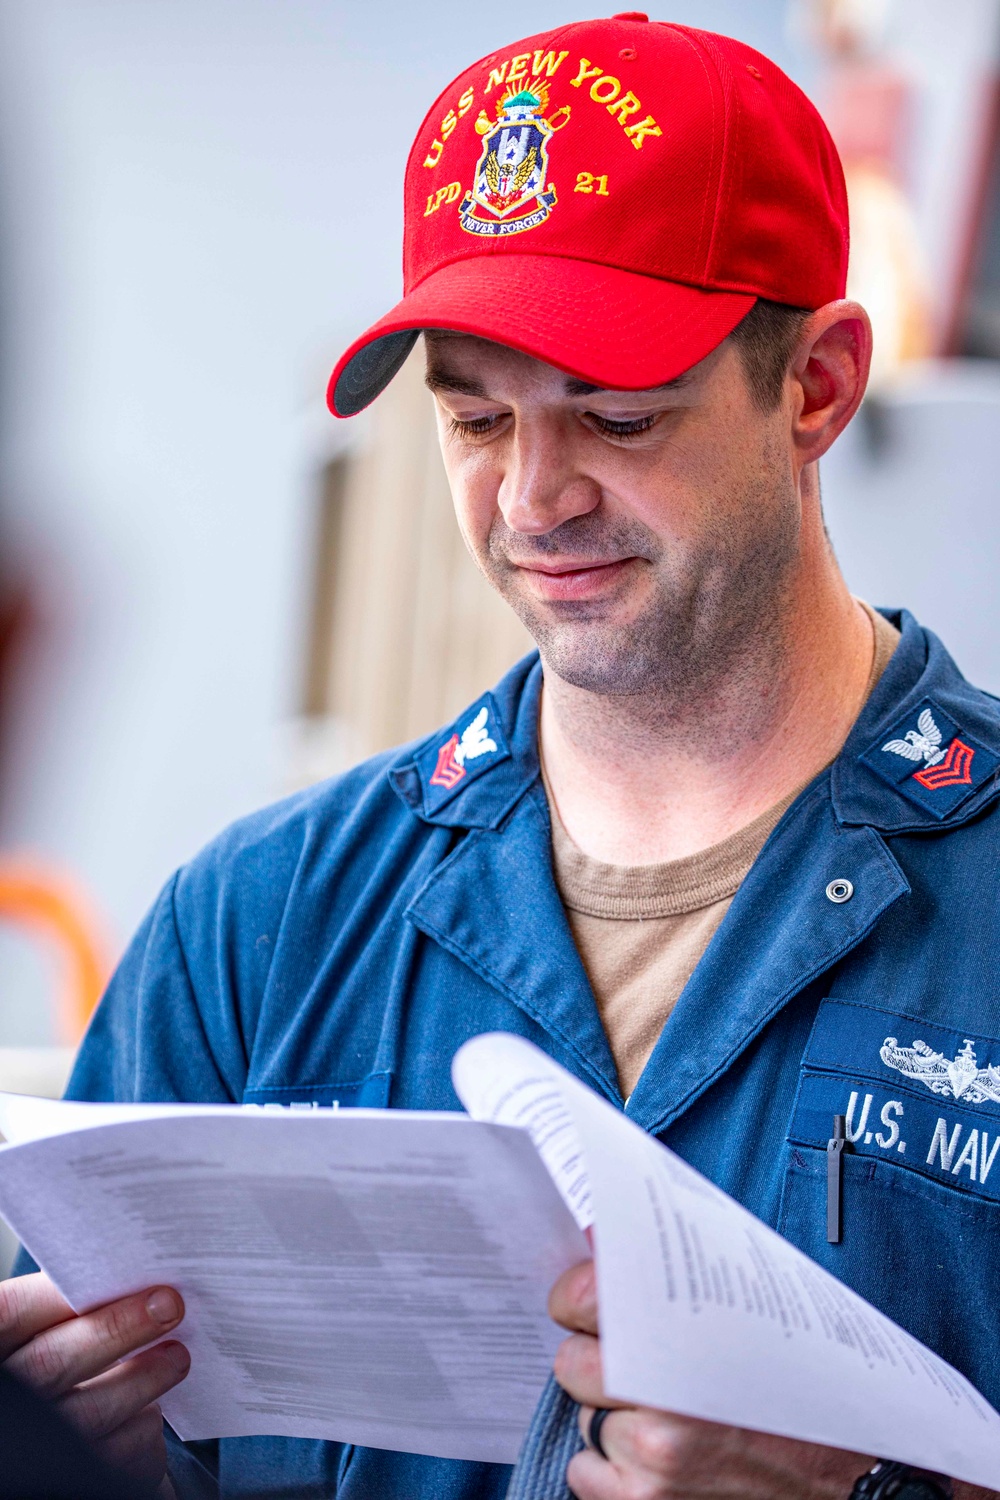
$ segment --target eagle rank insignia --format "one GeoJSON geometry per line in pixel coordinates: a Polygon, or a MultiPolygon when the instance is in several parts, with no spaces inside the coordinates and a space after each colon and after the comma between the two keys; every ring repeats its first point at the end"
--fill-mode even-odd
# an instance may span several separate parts
{"type": "MultiPolygon", "coordinates": [[[[419,782],[424,813],[434,819],[454,799],[463,799],[464,811],[457,815],[460,823],[470,810],[481,805],[473,795],[471,802],[463,796],[476,781],[514,759],[505,737],[498,706],[492,694],[487,691],[449,726],[425,741],[415,754],[412,765],[419,782]]],[[[389,773],[404,801],[415,807],[416,788],[410,778],[410,767],[389,773]]],[[[501,772],[500,780],[501,796],[506,783],[501,772]]],[[[512,783],[507,789],[507,795],[514,790],[512,783]]],[[[486,791],[488,801],[494,791],[486,791]]]]}
{"type": "Polygon", "coordinates": [[[484,133],[482,153],[477,164],[473,188],[465,196],[458,209],[461,227],[471,234],[501,237],[535,228],[546,220],[557,199],[554,187],[545,188],[548,165],[548,144],[555,128],[541,116],[546,102],[544,85],[536,91],[523,90],[501,100],[498,119],[484,133]]]}
{"type": "Polygon", "coordinates": [[[990,780],[1000,765],[1000,757],[961,727],[935,702],[926,698],[897,723],[861,756],[861,760],[882,779],[938,818],[947,817],[990,780]]]}
{"type": "Polygon", "coordinates": [[[971,784],[971,765],[975,752],[956,736],[946,750],[941,748],[942,734],[929,707],[919,714],[916,730],[910,728],[903,739],[894,738],[882,746],[883,753],[892,753],[913,761],[925,763],[914,773],[915,778],[931,790],[950,785],[971,784]]]}
{"type": "Polygon", "coordinates": [[[467,776],[467,761],[476,760],[483,756],[496,754],[500,748],[490,732],[489,717],[489,707],[484,704],[460,734],[454,732],[447,741],[439,747],[435,769],[429,780],[429,784],[451,790],[467,776]]]}

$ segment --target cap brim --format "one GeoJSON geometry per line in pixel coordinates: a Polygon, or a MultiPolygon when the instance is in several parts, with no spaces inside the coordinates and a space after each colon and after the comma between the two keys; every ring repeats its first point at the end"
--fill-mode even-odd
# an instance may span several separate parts
{"type": "Polygon", "coordinates": [[[753,294],[711,291],[588,262],[552,256],[505,254],[458,260],[432,273],[350,347],[337,364],[328,387],[328,405],[335,415],[348,418],[367,407],[399,371],[422,330],[434,328],[475,335],[513,348],[604,389],[645,390],[671,381],[705,357],[733,330],[757,300],[753,294]]]}

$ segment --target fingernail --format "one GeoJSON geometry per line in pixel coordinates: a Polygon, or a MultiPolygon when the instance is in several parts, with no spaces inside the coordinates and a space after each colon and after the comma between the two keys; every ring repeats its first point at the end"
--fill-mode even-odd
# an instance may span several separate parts
{"type": "Polygon", "coordinates": [[[145,1302],[146,1310],[151,1320],[165,1326],[176,1322],[180,1318],[182,1311],[180,1300],[176,1293],[168,1288],[159,1288],[150,1293],[145,1302]]]}

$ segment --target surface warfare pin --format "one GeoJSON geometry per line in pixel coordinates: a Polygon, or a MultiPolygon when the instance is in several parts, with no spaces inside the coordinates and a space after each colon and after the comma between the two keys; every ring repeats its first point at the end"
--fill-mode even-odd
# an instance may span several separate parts
{"type": "Polygon", "coordinates": [[[993,1065],[980,1067],[972,1040],[967,1038],[954,1059],[948,1059],[942,1051],[935,1051],[924,1041],[916,1039],[911,1047],[899,1046],[895,1036],[888,1036],[880,1049],[880,1056],[885,1066],[898,1070],[908,1078],[921,1083],[934,1093],[975,1105],[988,1101],[1000,1104],[1000,1069],[993,1065]]]}
{"type": "Polygon", "coordinates": [[[545,188],[548,166],[548,143],[556,128],[542,116],[547,100],[547,87],[540,83],[535,90],[525,89],[501,99],[497,121],[491,125],[485,117],[486,131],[472,189],[463,198],[458,210],[461,227],[471,234],[501,236],[533,229],[546,220],[556,202],[555,187],[545,188]]]}
{"type": "Polygon", "coordinates": [[[865,752],[862,761],[911,800],[941,818],[953,811],[989,779],[1000,764],[1000,758],[962,729],[933,701],[927,698],[865,752]]]}

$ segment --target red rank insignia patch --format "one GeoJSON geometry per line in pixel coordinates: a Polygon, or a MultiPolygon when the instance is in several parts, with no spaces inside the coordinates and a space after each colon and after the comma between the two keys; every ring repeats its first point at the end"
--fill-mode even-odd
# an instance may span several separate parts
{"type": "Polygon", "coordinates": [[[436,767],[429,780],[429,784],[443,787],[450,790],[460,782],[467,774],[465,768],[456,758],[456,751],[459,745],[459,735],[453,734],[447,742],[439,748],[436,767]]]}
{"type": "Polygon", "coordinates": [[[471,779],[487,769],[499,758],[507,758],[509,754],[497,721],[496,707],[490,695],[485,695],[485,700],[471,711],[471,717],[435,749],[429,746],[418,762],[428,787],[441,788],[434,795],[436,806],[445,800],[442,794],[451,792],[467,779],[471,779]]]}
{"type": "Polygon", "coordinates": [[[913,779],[932,791],[951,786],[972,784],[971,769],[975,751],[956,736],[951,742],[939,763],[927,766],[923,769],[914,773],[913,779]]]}
{"type": "Polygon", "coordinates": [[[950,816],[971,797],[986,786],[1000,769],[1000,756],[956,721],[935,701],[925,697],[890,729],[888,738],[883,734],[859,759],[902,794],[940,819],[950,816]]]}

